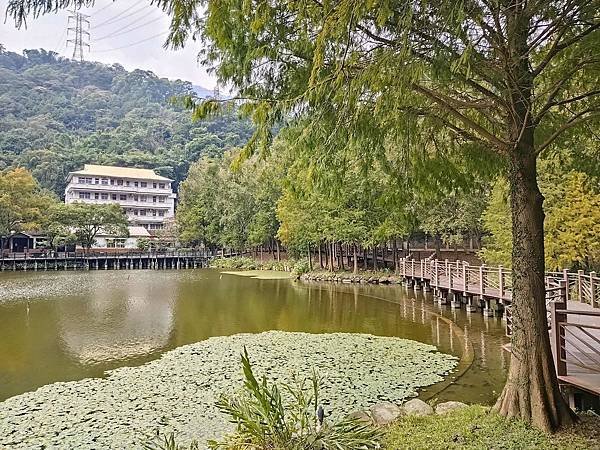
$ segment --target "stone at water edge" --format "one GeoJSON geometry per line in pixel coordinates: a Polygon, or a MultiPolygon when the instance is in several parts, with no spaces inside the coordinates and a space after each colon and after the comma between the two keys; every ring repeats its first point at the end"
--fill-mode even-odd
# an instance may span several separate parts
{"type": "Polygon", "coordinates": [[[455,410],[464,408],[468,406],[464,403],[456,401],[450,401],[442,403],[441,403],[437,405],[435,409],[435,413],[439,415],[442,415],[455,410]]]}
{"type": "Polygon", "coordinates": [[[402,410],[396,405],[390,402],[383,402],[372,406],[370,410],[373,421],[376,425],[385,425],[390,423],[394,421],[402,415],[402,410]]]}
{"type": "Polygon", "coordinates": [[[348,418],[353,419],[355,419],[361,422],[368,424],[373,424],[373,419],[370,414],[366,411],[362,410],[358,410],[348,415],[348,418]]]}
{"type": "Polygon", "coordinates": [[[412,399],[404,404],[402,408],[407,415],[425,416],[434,414],[434,411],[432,407],[423,401],[419,399],[412,399]]]}

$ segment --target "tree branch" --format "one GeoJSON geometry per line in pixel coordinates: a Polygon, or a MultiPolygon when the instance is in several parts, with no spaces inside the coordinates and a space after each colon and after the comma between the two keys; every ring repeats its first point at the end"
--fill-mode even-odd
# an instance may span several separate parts
{"type": "Polygon", "coordinates": [[[585,122],[593,117],[600,116],[600,110],[592,109],[586,109],[588,110],[582,111],[574,116],[557,130],[545,141],[540,145],[534,153],[536,155],[538,155],[555,141],[561,134],[569,129],[574,127],[580,124],[585,122]]]}
{"type": "Polygon", "coordinates": [[[468,127],[483,137],[492,147],[497,149],[501,153],[505,151],[509,147],[508,143],[500,139],[478,124],[471,119],[460,112],[446,100],[441,97],[436,93],[418,84],[413,83],[413,88],[417,91],[429,98],[468,127]]]}

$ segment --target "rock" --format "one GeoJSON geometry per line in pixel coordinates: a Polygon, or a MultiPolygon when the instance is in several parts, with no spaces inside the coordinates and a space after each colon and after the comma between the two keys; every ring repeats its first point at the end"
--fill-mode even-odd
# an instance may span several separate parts
{"type": "Polygon", "coordinates": [[[437,405],[435,409],[435,413],[439,415],[442,415],[455,410],[467,407],[467,406],[469,406],[464,403],[456,401],[450,401],[442,403],[441,403],[437,405]]]}
{"type": "Polygon", "coordinates": [[[424,416],[431,415],[435,412],[432,407],[423,401],[419,399],[412,399],[404,404],[403,407],[404,412],[408,415],[424,416]]]}
{"type": "Polygon", "coordinates": [[[396,405],[390,402],[383,402],[378,404],[374,405],[370,408],[371,414],[373,421],[376,425],[384,425],[388,424],[392,422],[402,415],[402,410],[396,405]]]}
{"type": "Polygon", "coordinates": [[[361,422],[367,423],[368,424],[372,424],[373,420],[371,416],[367,411],[361,410],[357,410],[350,414],[349,415],[348,417],[352,419],[356,419],[361,422]]]}
{"type": "Polygon", "coordinates": [[[389,279],[385,277],[381,277],[379,280],[379,283],[382,284],[387,284],[389,283],[389,279]]]}

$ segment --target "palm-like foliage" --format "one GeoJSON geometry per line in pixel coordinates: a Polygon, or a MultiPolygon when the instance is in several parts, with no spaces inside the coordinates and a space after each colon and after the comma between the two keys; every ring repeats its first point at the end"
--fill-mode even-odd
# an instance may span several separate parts
{"type": "Polygon", "coordinates": [[[218,403],[220,410],[228,415],[236,425],[236,431],[221,442],[213,441],[208,444],[214,450],[226,448],[239,450],[262,449],[285,450],[307,450],[311,449],[342,450],[380,449],[380,430],[354,419],[344,419],[330,424],[325,421],[322,425],[317,418],[317,411],[320,400],[319,389],[322,380],[314,370],[309,379],[296,380],[293,385],[284,384],[281,389],[276,383],[269,383],[265,376],[259,380],[254,375],[247,351],[243,350],[242,361],[245,380],[243,393],[236,396],[223,396],[218,403]]]}

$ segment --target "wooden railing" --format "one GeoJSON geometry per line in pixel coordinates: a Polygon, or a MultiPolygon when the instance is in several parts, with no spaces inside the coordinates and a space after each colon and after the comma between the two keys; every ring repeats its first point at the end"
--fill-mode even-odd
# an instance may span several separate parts
{"type": "Polygon", "coordinates": [[[563,381],[600,396],[600,311],[592,310],[575,310],[566,308],[566,302],[562,302],[554,302],[550,304],[550,311],[553,346],[555,362],[558,377],[563,381]]]}
{"type": "MultiPolygon", "coordinates": [[[[509,304],[512,297],[512,271],[501,266],[496,267],[483,265],[475,266],[463,261],[435,260],[427,260],[399,259],[399,273],[405,277],[420,281],[426,281],[434,288],[439,288],[484,297],[495,298],[509,304]]],[[[556,296],[556,289],[563,285],[568,287],[566,295],[568,301],[576,301],[588,304],[596,308],[600,308],[600,278],[593,272],[587,274],[582,271],[572,272],[566,270],[562,272],[548,272],[545,279],[547,296],[552,301],[556,296]]]]}

